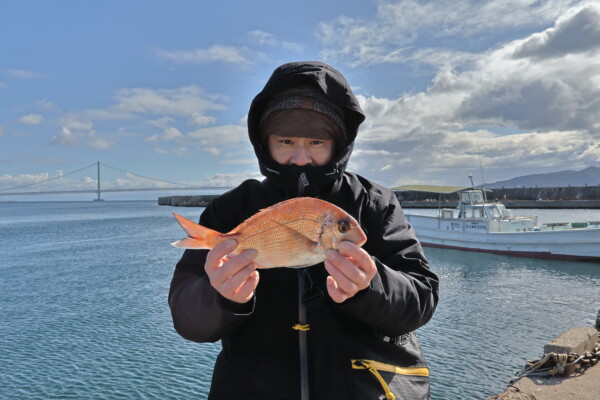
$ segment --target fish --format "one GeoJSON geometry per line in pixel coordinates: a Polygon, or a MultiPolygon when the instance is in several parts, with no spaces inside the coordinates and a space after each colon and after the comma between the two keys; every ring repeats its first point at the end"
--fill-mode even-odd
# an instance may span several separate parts
{"type": "Polygon", "coordinates": [[[221,233],[193,222],[177,214],[173,213],[177,221],[189,236],[171,244],[175,247],[189,249],[211,249],[221,242],[230,239],[236,240],[238,245],[231,254],[236,255],[247,249],[256,249],[257,255],[253,262],[259,269],[285,267],[300,268],[314,265],[324,261],[326,249],[338,249],[340,241],[350,241],[360,247],[367,241],[366,235],[356,220],[342,209],[324,200],[307,197],[300,197],[281,202],[260,211],[227,233],[221,233]]]}

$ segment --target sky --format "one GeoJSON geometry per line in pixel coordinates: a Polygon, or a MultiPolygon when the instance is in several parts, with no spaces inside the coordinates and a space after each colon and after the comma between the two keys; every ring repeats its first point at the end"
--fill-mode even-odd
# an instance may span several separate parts
{"type": "Polygon", "coordinates": [[[50,179],[55,188],[92,187],[96,178],[93,168],[81,175],[64,175],[98,161],[135,174],[105,175],[103,187],[128,186],[128,180],[141,176],[197,185],[233,186],[249,178],[261,178],[247,135],[246,118],[250,103],[276,67],[289,61],[316,60],[327,62],[342,72],[357,95],[367,118],[361,127],[348,169],[388,187],[406,184],[469,185],[468,173],[478,182],[493,182],[518,176],[600,166],[600,1],[457,0],[449,1],[306,0],[302,2],[226,0],[216,2],[136,0],[77,1],[0,0],[0,191],[50,179]]]}

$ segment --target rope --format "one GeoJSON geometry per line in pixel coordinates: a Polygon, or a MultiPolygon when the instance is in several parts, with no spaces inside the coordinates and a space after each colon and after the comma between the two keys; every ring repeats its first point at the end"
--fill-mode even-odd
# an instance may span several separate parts
{"type": "Polygon", "coordinates": [[[567,376],[571,374],[577,369],[582,369],[598,363],[600,359],[600,344],[593,351],[580,355],[575,353],[567,354],[562,354],[550,353],[546,354],[539,360],[531,362],[530,360],[522,370],[515,374],[514,378],[510,380],[509,384],[512,385],[522,378],[530,376],[556,376],[558,375],[567,376]],[[575,368],[566,368],[573,366],[575,368]]]}

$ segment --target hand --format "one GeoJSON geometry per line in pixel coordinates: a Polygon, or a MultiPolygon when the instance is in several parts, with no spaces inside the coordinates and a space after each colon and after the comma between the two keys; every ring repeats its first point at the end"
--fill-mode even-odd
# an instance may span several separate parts
{"type": "Polygon", "coordinates": [[[353,243],[348,241],[342,241],[339,245],[339,251],[328,249],[326,253],[325,269],[331,274],[327,278],[327,289],[330,296],[335,302],[340,303],[352,297],[361,290],[367,288],[375,275],[377,271],[375,263],[367,252],[353,243]]]}
{"type": "Polygon", "coordinates": [[[237,244],[236,240],[227,240],[220,243],[211,250],[207,255],[204,268],[212,286],[216,290],[224,297],[232,301],[239,303],[246,303],[251,299],[257,286],[259,279],[259,275],[253,262],[257,254],[257,250],[251,249],[245,250],[236,256],[227,255],[236,248],[237,244]]]}

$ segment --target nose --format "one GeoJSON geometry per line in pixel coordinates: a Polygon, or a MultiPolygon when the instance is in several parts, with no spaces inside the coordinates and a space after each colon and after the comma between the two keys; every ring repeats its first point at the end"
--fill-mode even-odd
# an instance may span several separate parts
{"type": "Polygon", "coordinates": [[[299,146],[294,149],[292,157],[293,158],[289,161],[293,164],[300,166],[311,164],[312,162],[309,151],[303,146],[299,146]]]}

